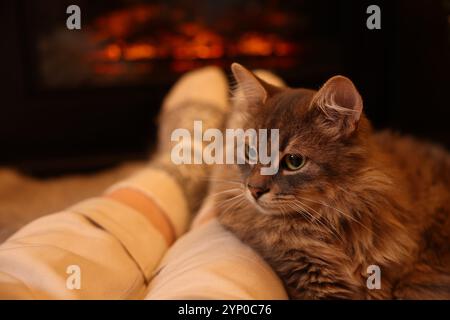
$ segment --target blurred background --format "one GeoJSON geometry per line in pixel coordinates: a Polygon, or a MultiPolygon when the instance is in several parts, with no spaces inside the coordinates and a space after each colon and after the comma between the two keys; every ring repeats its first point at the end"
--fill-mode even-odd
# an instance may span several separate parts
{"type": "Polygon", "coordinates": [[[0,166],[13,166],[28,174],[45,177],[77,172],[90,172],[130,160],[145,159],[154,144],[157,113],[164,95],[181,74],[198,67],[211,64],[223,67],[228,73],[231,62],[237,61],[250,68],[266,68],[278,73],[291,86],[317,88],[329,77],[336,74],[346,75],[354,81],[363,97],[367,114],[377,128],[390,128],[450,147],[449,121],[450,117],[449,88],[450,0],[351,1],[347,0],[195,0],[153,0],[3,0],[0,4],[0,31],[2,35],[0,55],[0,166]],[[82,30],[67,30],[66,25],[66,8],[73,3],[81,7],[82,30]],[[381,30],[367,30],[367,6],[377,4],[381,9],[381,30]]]}

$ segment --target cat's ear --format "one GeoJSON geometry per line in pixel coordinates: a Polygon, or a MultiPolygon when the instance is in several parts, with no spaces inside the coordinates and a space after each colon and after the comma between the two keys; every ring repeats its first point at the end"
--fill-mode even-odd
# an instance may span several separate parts
{"type": "Polygon", "coordinates": [[[312,106],[319,108],[329,124],[340,133],[347,135],[351,134],[357,127],[363,108],[362,98],[351,80],[343,76],[334,76],[328,80],[316,94],[312,101],[312,106]]]}
{"type": "Polygon", "coordinates": [[[247,101],[249,105],[261,105],[265,103],[267,99],[269,94],[267,88],[268,85],[262,80],[260,79],[250,71],[238,63],[234,63],[230,66],[237,84],[234,94],[234,98],[239,99],[243,98],[247,101]]]}

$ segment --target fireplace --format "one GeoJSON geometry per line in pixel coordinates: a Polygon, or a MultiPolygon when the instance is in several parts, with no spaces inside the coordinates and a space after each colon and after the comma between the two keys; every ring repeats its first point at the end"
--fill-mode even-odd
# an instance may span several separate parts
{"type": "MultiPolygon", "coordinates": [[[[423,0],[415,7],[404,1],[274,0],[196,0],[173,0],[169,1],[149,0],[68,1],[64,0],[10,0],[1,3],[1,23],[8,49],[1,52],[0,56],[6,76],[1,80],[5,93],[0,113],[0,148],[4,151],[0,158],[0,163],[14,165],[33,173],[54,173],[95,169],[127,159],[142,159],[151,150],[155,136],[155,118],[164,95],[177,78],[185,72],[206,65],[217,65],[228,71],[230,63],[237,61],[250,68],[265,68],[276,72],[291,85],[316,88],[327,78],[336,74],[345,74],[353,79],[364,96],[366,110],[377,127],[391,126],[408,129],[408,122],[401,120],[402,109],[395,107],[400,88],[410,80],[410,64],[397,61],[401,50],[414,50],[414,40],[398,42],[410,33],[400,21],[401,16],[414,16],[424,11],[433,14],[437,21],[446,15],[440,9],[423,0]],[[383,29],[371,32],[365,27],[366,9],[373,1],[383,7],[383,29]],[[76,3],[81,9],[82,30],[67,30],[66,25],[66,7],[76,3]],[[398,84],[400,78],[407,82],[398,84]]],[[[446,40],[436,37],[428,40],[441,46],[435,61],[445,61],[448,44],[447,31],[443,26],[419,24],[414,27],[440,34],[446,40]]],[[[446,143],[445,136],[438,132],[433,135],[446,143]]],[[[445,68],[441,70],[444,83],[445,68]]]]}
{"type": "MultiPolygon", "coordinates": [[[[310,1],[282,1],[264,0],[242,1],[134,1],[120,0],[105,2],[101,5],[86,1],[79,4],[84,14],[81,32],[69,31],[61,21],[61,16],[55,13],[55,19],[43,19],[50,14],[47,6],[42,13],[34,11],[33,16],[41,21],[48,20],[44,25],[38,27],[34,48],[37,52],[36,66],[39,86],[44,89],[131,86],[172,83],[180,74],[204,65],[216,65],[226,68],[234,61],[240,61],[250,67],[271,69],[286,75],[306,73],[306,69],[316,68],[319,60],[322,67],[336,72],[340,71],[342,53],[338,44],[338,30],[331,27],[338,23],[338,2],[334,2],[323,15],[321,20],[312,19],[322,7],[310,1]]],[[[65,12],[62,4],[53,8],[57,13],[65,12]]]]}

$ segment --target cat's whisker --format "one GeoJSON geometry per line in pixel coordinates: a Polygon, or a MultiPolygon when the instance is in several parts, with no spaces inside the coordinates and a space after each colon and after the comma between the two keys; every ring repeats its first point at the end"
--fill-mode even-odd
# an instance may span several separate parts
{"type": "Polygon", "coordinates": [[[299,207],[292,206],[292,204],[291,203],[287,203],[287,204],[291,209],[292,210],[296,213],[301,215],[308,221],[314,225],[319,226],[313,221],[313,217],[309,214],[311,213],[307,212],[303,209],[299,207]]]}
{"type": "Polygon", "coordinates": [[[218,206],[223,206],[233,201],[234,200],[238,199],[239,197],[243,197],[243,194],[239,194],[237,195],[227,199],[225,199],[218,203],[218,206]]]}
{"type": "MultiPolygon", "coordinates": [[[[233,202],[232,201],[237,199],[241,197],[242,197],[246,198],[245,197],[243,192],[240,192],[238,194],[233,196],[233,197],[221,200],[219,204],[224,204],[229,202],[233,202]]],[[[240,189],[236,189],[238,190],[240,191],[240,189]]]]}
{"type": "MultiPolygon", "coordinates": [[[[318,228],[322,228],[320,224],[319,225],[319,220],[316,219],[308,210],[303,207],[302,207],[297,204],[295,209],[295,206],[294,209],[295,210],[299,213],[300,213],[310,221],[310,223],[311,223],[318,228]]],[[[325,229],[328,230],[330,230],[326,227],[325,225],[325,229]]]]}
{"type": "Polygon", "coordinates": [[[287,218],[292,218],[292,210],[296,211],[290,206],[289,207],[289,203],[285,203],[285,205],[280,206],[281,209],[282,207],[284,211],[283,216],[284,214],[284,221],[288,223],[287,218]]]}
{"type": "Polygon", "coordinates": [[[289,207],[297,213],[301,214],[304,217],[309,221],[315,225],[318,226],[313,215],[302,207],[297,204],[291,203],[287,203],[289,207]]]}
{"type": "Polygon", "coordinates": [[[240,191],[244,191],[243,190],[242,188],[231,188],[233,189],[229,189],[214,193],[209,195],[209,196],[214,197],[224,194],[229,193],[240,191]]]}
{"type": "MultiPolygon", "coordinates": [[[[321,222],[320,218],[317,218],[316,221],[335,235],[340,241],[344,242],[344,240],[337,230],[332,224],[328,225],[322,221],[321,222]]],[[[321,216],[320,213],[315,210],[309,206],[302,202],[298,200],[295,200],[294,204],[295,203],[299,204],[300,206],[306,207],[313,211],[315,213],[320,217],[321,216]]],[[[312,216],[311,212],[310,215],[312,216]]]]}
{"type": "Polygon", "coordinates": [[[325,203],[317,201],[303,197],[297,196],[297,197],[302,199],[308,201],[327,207],[336,211],[348,218],[350,219],[364,228],[369,231],[376,236],[375,232],[365,225],[360,221],[359,221],[355,218],[339,209],[325,203]]]}
{"type": "Polygon", "coordinates": [[[225,207],[223,211],[223,214],[227,214],[229,212],[238,208],[241,204],[245,203],[245,196],[241,195],[238,196],[240,197],[235,197],[232,199],[236,201],[232,202],[229,202],[227,203],[228,207],[225,207]]]}
{"type": "Polygon", "coordinates": [[[298,198],[327,207],[334,210],[338,212],[344,216],[350,219],[364,228],[373,234],[373,235],[378,237],[378,236],[375,232],[365,225],[360,221],[359,221],[355,218],[339,209],[332,206],[328,204],[323,202],[317,201],[304,197],[299,196],[297,195],[296,197],[292,196],[278,197],[278,199],[283,199],[283,201],[295,201],[296,198],[298,198]]]}
{"type": "MultiPolygon", "coordinates": [[[[327,226],[326,223],[320,220],[320,218],[318,218],[317,221],[321,223],[324,227],[325,226],[329,227],[327,228],[331,231],[343,242],[344,240],[338,229],[332,224],[331,223],[327,226]]],[[[302,205],[306,206],[308,208],[318,215],[319,217],[323,215],[320,214],[320,213],[308,205],[303,202],[302,201],[302,205]]],[[[327,218],[325,217],[324,217],[325,219],[327,218]]]]}
{"type": "Polygon", "coordinates": [[[217,182],[233,184],[242,185],[243,187],[243,183],[237,180],[229,180],[221,179],[210,177],[203,177],[200,179],[205,180],[212,182],[217,182]]]}

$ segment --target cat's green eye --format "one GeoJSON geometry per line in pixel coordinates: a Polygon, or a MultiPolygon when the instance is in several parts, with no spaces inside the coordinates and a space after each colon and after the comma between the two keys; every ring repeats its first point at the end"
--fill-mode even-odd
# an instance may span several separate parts
{"type": "Polygon", "coordinates": [[[252,163],[252,164],[256,161],[257,157],[257,152],[255,148],[250,146],[247,143],[245,146],[245,159],[247,163],[252,163]]]}
{"type": "Polygon", "coordinates": [[[300,169],[304,166],[306,161],[305,157],[302,156],[297,154],[288,154],[283,157],[282,162],[282,166],[287,170],[291,171],[295,171],[300,169]]]}

